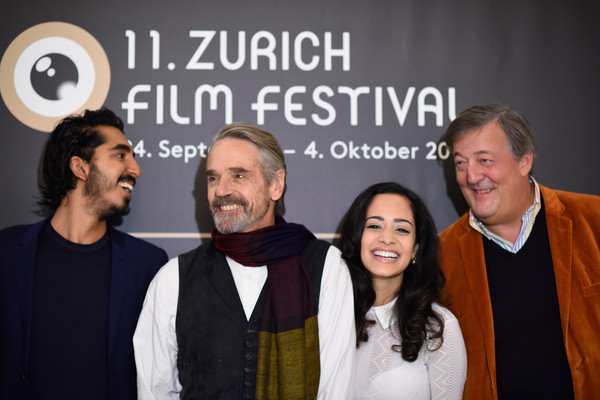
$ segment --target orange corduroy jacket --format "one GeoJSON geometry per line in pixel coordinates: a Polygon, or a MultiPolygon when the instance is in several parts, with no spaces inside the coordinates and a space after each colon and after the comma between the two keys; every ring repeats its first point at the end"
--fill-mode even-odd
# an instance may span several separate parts
{"type": "MultiPolygon", "coordinates": [[[[600,197],[554,190],[539,185],[544,202],[550,246],[555,274],[561,321],[566,353],[573,379],[575,398],[579,400],[600,399],[600,197]]],[[[456,222],[441,233],[442,267],[447,280],[443,295],[452,311],[459,320],[467,350],[468,363],[467,376],[463,400],[497,400],[495,345],[493,319],[484,258],[482,235],[470,227],[468,212],[456,222]]]]}

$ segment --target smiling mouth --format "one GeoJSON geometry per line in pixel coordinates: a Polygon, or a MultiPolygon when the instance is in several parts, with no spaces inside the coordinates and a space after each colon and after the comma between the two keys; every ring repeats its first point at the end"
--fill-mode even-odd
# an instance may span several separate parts
{"type": "Polygon", "coordinates": [[[389,260],[395,260],[398,258],[398,254],[394,252],[388,251],[374,251],[373,254],[377,257],[389,260]]]}
{"type": "Polygon", "coordinates": [[[212,205],[213,213],[218,211],[221,212],[227,212],[234,211],[247,206],[247,204],[244,199],[238,196],[230,195],[224,196],[218,196],[213,200],[212,205]]]}
{"type": "Polygon", "coordinates": [[[242,207],[241,205],[237,204],[222,204],[224,205],[220,205],[219,208],[222,211],[230,211],[238,209],[242,207]]]}
{"type": "Polygon", "coordinates": [[[494,188],[490,188],[488,189],[483,189],[481,190],[473,189],[476,194],[486,194],[492,191],[493,189],[494,188]]]}
{"type": "Polygon", "coordinates": [[[126,190],[130,193],[133,191],[134,187],[133,185],[127,182],[123,181],[119,181],[118,184],[121,187],[126,190]]]}

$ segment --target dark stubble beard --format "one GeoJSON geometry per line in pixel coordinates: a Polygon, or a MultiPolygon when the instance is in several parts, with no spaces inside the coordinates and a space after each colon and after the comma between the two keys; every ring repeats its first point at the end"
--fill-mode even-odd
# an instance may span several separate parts
{"type": "Polygon", "coordinates": [[[92,163],[90,167],[89,175],[84,187],[84,194],[87,198],[94,212],[100,220],[105,220],[110,217],[127,215],[130,211],[129,202],[129,198],[126,198],[122,204],[114,204],[104,197],[104,194],[110,190],[114,189],[114,183],[106,176],[92,163]]]}

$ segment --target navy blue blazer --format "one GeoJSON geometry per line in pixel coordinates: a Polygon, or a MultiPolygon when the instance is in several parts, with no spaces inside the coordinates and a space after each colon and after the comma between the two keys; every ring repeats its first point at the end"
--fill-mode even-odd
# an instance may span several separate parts
{"type": "MultiPolygon", "coordinates": [[[[132,339],[148,286],[157,271],[168,260],[165,251],[149,243],[109,227],[112,257],[110,288],[108,346],[109,380],[110,400],[136,400],[136,374],[132,339]]],[[[24,393],[25,384],[28,377],[28,366],[33,294],[33,279],[38,237],[47,219],[32,225],[18,225],[0,231],[0,400],[22,400],[24,393]]]]}

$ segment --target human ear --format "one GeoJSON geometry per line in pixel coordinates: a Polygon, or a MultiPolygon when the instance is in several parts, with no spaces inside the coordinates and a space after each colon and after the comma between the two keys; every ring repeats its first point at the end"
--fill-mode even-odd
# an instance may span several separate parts
{"type": "Polygon", "coordinates": [[[270,197],[272,201],[276,201],[280,199],[283,193],[285,186],[285,172],[283,169],[279,169],[276,173],[271,183],[270,192],[270,197]]]}
{"type": "Polygon", "coordinates": [[[519,161],[519,164],[522,176],[528,176],[532,168],[533,164],[533,153],[528,153],[523,155],[519,161]]]}
{"type": "Polygon", "coordinates": [[[73,173],[79,180],[86,181],[89,173],[89,164],[81,158],[77,156],[73,156],[70,160],[70,168],[73,173]]]}
{"type": "Polygon", "coordinates": [[[412,257],[415,258],[419,248],[419,244],[417,243],[416,242],[413,248],[412,257]]]}

